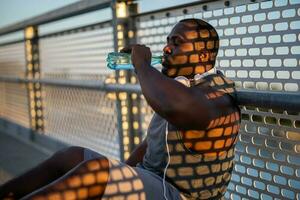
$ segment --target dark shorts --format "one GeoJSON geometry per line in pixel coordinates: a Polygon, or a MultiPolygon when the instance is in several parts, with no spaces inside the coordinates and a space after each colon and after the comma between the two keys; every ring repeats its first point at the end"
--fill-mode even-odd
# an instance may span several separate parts
{"type": "MultiPolygon", "coordinates": [[[[163,183],[163,179],[159,176],[147,170],[137,167],[131,167],[127,165],[116,160],[109,159],[109,177],[108,182],[106,186],[104,194],[102,198],[104,200],[113,199],[136,200],[134,199],[147,200],[165,200],[164,194],[163,183]]],[[[180,200],[184,199],[180,194],[177,189],[167,182],[165,182],[166,194],[166,198],[169,200],[180,200]]],[[[91,159],[104,158],[105,156],[91,150],[85,148],[84,154],[84,158],[86,161],[91,159]]]]}

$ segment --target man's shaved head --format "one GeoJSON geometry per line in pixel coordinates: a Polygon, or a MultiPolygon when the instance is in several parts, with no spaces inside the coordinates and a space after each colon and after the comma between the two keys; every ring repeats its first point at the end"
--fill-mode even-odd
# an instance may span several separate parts
{"type": "Polygon", "coordinates": [[[193,18],[189,18],[191,19],[184,19],[178,22],[183,23],[186,25],[186,26],[191,28],[195,28],[196,31],[198,36],[198,39],[203,41],[206,42],[206,45],[205,45],[207,49],[217,53],[218,52],[219,44],[219,37],[217,32],[213,26],[206,22],[202,20],[193,18]]]}
{"type": "Polygon", "coordinates": [[[167,39],[169,44],[164,48],[164,52],[166,59],[164,64],[163,73],[171,77],[175,77],[181,75],[191,78],[196,74],[201,74],[208,71],[214,67],[219,46],[219,38],[217,33],[215,29],[209,24],[203,20],[191,18],[192,19],[184,19],[178,22],[169,35],[167,39]]]}

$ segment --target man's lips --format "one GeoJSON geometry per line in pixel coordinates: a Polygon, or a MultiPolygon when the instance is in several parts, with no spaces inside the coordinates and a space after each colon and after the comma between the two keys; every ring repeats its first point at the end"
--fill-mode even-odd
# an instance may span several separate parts
{"type": "Polygon", "coordinates": [[[167,70],[168,72],[167,68],[163,67],[162,66],[162,71],[161,69],[162,74],[167,75],[167,70]]]}

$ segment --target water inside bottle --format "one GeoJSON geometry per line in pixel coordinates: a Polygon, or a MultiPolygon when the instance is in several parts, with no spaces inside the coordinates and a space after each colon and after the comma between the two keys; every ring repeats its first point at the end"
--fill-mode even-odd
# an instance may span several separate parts
{"type": "Polygon", "coordinates": [[[116,69],[117,66],[118,68],[119,69],[129,69],[132,64],[131,63],[131,58],[130,54],[124,53],[112,52],[108,54],[107,61],[107,66],[112,69],[116,69]]]}
{"type": "MultiPolygon", "coordinates": [[[[123,70],[134,69],[134,68],[131,62],[131,54],[125,53],[111,52],[110,54],[109,52],[107,59],[106,58],[107,63],[107,67],[114,70],[123,70]]],[[[151,65],[161,64],[162,56],[152,56],[151,63],[151,65]]]]}

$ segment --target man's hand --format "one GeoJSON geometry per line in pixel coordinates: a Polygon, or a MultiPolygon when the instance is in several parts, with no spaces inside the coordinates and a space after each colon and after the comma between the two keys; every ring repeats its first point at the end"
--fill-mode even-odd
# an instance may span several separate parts
{"type": "Polygon", "coordinates": [[[132,47],[131,58],[132,62],[135,68],[142,67],[140,66],[147,65],[147,66],[151,65],[151,59],[152,55],[149,47],[147,47],[144,45],[135,45],[132,47]]]}
{"type": "Polygon", "coordinates": [[[142,163],[144,155],[145,155],[147,148],[147,142],[146,137],[133,151],[130,155],[128,159],[124,162],[128,165],[133,167],[137,167],[135,166],[139,163],[142,163]]]}
{"type": "Polygon", "coordinates": [[[137,44],[136,45],[132,45],[128,47],[123,48],[120,52],[127,53],[131,53],[131,57],[132,63],[136,69],[142,66],[149,66],[151,65],[151,61],[152,55],[149,47],[144,46],[146,45],[141,45],[137,44]]]}

